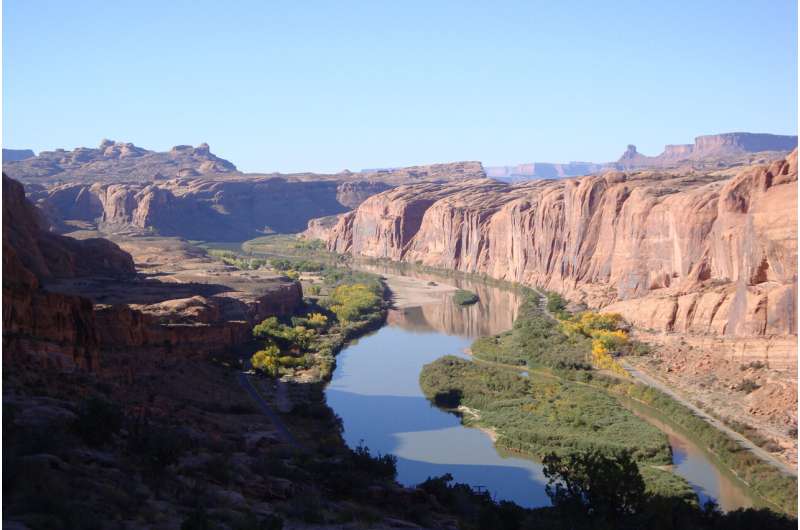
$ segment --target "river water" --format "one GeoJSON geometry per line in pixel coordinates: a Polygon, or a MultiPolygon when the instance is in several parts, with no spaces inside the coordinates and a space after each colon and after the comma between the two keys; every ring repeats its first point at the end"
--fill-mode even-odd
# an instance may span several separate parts
{"type": "MultiPolygon", "coordinates": [[[[419,278],[423,289],[429,280],[446,283],[477,292],[481,300],[472,306],[462,307],[452,302],[452,293],[432,293],[420,306],[408,306],[389,311],[386,326],[348,346],[337,356],[337,366],[326,392],[328,405],[342,418],[346,443],[352,447],[364,444],[373,452],[390,453],[398,457],[398,481],[406,485],[415,485],[430,477],[450,473],[456,481],[488,490],[496,499],[510,500],[529,508],[550,505],[544,489],[546,483],[540,463],[532,459],[506,453],[494,447],[490,435],[478,429],[464,427],[457,416],[433,406],[423,395],[418,380],[422,366],[448,354],[468,357],[464,351],[477,336],[499,333],[511,328],[520,302],[519,295],[509,290],[460,279],[442,279],[429,274],[405,271],[403,276],[419,278]]],[[[703,449],[655,413],[640,408],[635,412],[666,433],[673,448],[674,471],[690,482],[702,501],[714,498],[725,511],[751,505],[749,497],[735,478],[720,469],[703,449]]],[[[396,270],[372,270],[377,272],[397,274],[396,270]]]]}

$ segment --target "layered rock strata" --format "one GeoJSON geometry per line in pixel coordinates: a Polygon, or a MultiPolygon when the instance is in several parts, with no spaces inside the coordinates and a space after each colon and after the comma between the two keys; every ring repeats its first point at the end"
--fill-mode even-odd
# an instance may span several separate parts
{"type": "Polygon", "coordinates": [[[426,184],[400,187],[369,198],[357,210],[342,215],[334,227],[324,232],[330,250],[488,275],[559,291],[588,305],[620,312],[638,327],[731,339],[756,338],[761,346],[749,352],[757,357],[767,355],[769,341],[775,345],[773,359],[777,365],[792,366],[797,357],[780,346],[786,340],[796,343],[797,257],[797,152],[769,165],[747,167],[733,178],[694,173],[688,176],[651,172],[626,173],[612,172],[599,176],[511,185],[484,180],[445,184],[426,184]]]}
{"type": "Polygon", "coordinates": [[[137,278],[132,256],[113,242],[103,239],[79,240],[47,232],[38,211],[26,200],[21,184],[3,176],[3,361],[32,362],[69,370],[78,368],[93,371],[118,369],[127,366],[141,366],[167,356],[198,357],[249,341],[253,323],[273,314],[291,314],[303,300],[299,283],[274,277],[257,292],[243,293],[224,285],[162,282],[137,278]],[[109,304],[100,302],[118,296],[119,292],[129,299],[109,304]],[[144,303],[131,303],[138,297],[144,303]]]}

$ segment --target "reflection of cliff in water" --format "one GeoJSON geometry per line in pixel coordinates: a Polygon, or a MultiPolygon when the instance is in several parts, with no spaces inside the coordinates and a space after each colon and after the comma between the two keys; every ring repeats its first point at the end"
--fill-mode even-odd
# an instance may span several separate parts
{"type": "MultiPolygon", "coordinates": [[[[434,273],[417,271],[404,266],[402,276],[416,278],[426,282],[431,281],[444,283],[475,292],[479,297],[479,302],[463,307],[453,302],[451,293],[441,293],[441,301],[392,310],[387,317],[388,324],[416,332],[425,332],[436,331],[452,335],[475,337],[495,334],[511,329],[521,302],[521,295],[517,292],[458,277],[447,277],[434,273]]],[[[390,275],[401,272],[398,268],[391,265],[366,265],[358,264],[359,269],[379,274],[390,275]]]]}

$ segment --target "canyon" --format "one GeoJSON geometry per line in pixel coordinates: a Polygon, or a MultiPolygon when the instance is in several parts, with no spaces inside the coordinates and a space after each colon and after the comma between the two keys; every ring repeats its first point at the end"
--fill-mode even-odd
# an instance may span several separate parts
{"type": "MultiPolygon", "coordinates": [[[[507,183],[488,178],[480,162],[464,162],[352,173],[245,174],[213,158],[207,146],[174,148],[170,153],[153,153],[125,143],[103,142],[102,152],[59,154],[58,171],[35,173],[51,154],[5,163],[23,173],[25,187],[4,175],[3,363],[27,390],[7,401],[23,407],[33,406],[23,394],[39,395],[39,377],[55,388],[60,377],[93,377],[102,385],[113,384],[116,398],[130,406],[148,408],[151,397],[168,395],[160,387],[180,378],[186,386],[154,406],[162,420],[183,415],[186,396],[212,410],[216,398],[195,390],[206,385],[241,410],[249,406],[208,361],[252,348],[252,327],[269,316],[290,317],[306,306],[301,283],[266,267],[236,268],[198,246],[198,241],[214,241],[218,248],[242,249],[241,240],[305,229],[303,237],[323,240],[331,253],[411,263],[410,278],[416,265],[494,278],[563,293],[574,308],[619,312],[633,328],[634,336],[653,346],[650,356],[625,359],[728,421],[738,423],[771,441],[770,452],[787,462],[796,463],[796,258],[797,152],[749,153],[739,137],[728,142],[696,141],[704,154],[688,165],[693,149],[674,149],[679,164],[647,167],[632,166],[569,178],[570,168],[548,168],[559,178],[507,183]],[[738,152],[730,164],[712,162],[711,154],[738,152]],[[747,165],[752,156],[772,162],[747,165]]],[[[414,333],[435,329],[472,338],[511,327],[516,311],[512,293],[499,301],[508,311],[488,311],[483,301],[491,295],[477,282],[478,303],[467,310],[443,305],[402,307],[388,316],[388,325],[414,333]]],[[[392,281],[392,267],[385,264],[362,266],[392,281]]],[[[252,423],[240,421],[232,431],[239,446],[252,423]]],[[[268,383],[259,390],[279,404],[286,400],[268,383]]],[[[62,397],[86,387],[84,382],[58,389],[62,397]]],[[[243,358],[229,357],[222,365],[228,370],[243,358]]],[[[428,279],[425,289],[449,293],[428,279]]],[[[213,437],[216,427],[206,424],[203,436],[213,437]]],[[[274,438],[275,424],[262,427],[274,438]]],[[[336,263],[353,265],[339,255],[336,263]]]]}
{"type": "Polygon", "coordinates": [[[373,194],[390,188],[382,182],[293,181],[278,177],[219,179],[178,179],[145,183],[123,183],[65,184],[30,193],[31,197],[53,223],[65,232],[79,228],[87,228],[110,234],[177,236],[194,240],[239,241],[274,232],[295,232],[303,229],[311,218],[345,212],[373,194]]]}
{"type": "Polygon", "coordinates": [[[341,213],[356,207],[367,197],[403,183],[481,178],[485,176],[480,162],[461,162],[354,173],[346,170],[336,174],[297,173],[247,174],[239,172],[233,164],[212,154],[208,145],[173,147],[169,152],[154,152],[126,143],[103,140],[98,148],[47,151],[35,156],[8,154],[3,167],[7,175],[25,184],[30,198],[46,215],[51,225],[64,234],[77,230],[94,230],[99,235],[146,235],[177,236],[193,240],[240,241],[275,232],[282,233],[303,231],[310,219],[341,213]]]}
{"type": "Polygon", "coordinates": [[[655,157],[642,156],[632,145],[617,162],[606,163],[572,162],[568,164],[537,163],[484,168],[480,162],[471,161],[353,172],[346,170],[331,174],[305,173],[243,173],[232,163],[213,154],[207,144],[196,146],[178,145],[166,152],[151,151],[129,143],[103,140],[97,148],[45,151],[36,156],[28,150],[8,150],[3,167],[7,175],[25,184],[30,199],[44,212],[50,222],[59,232],[68,233],[78,230],[93,230],[98,235],[153,235],[182,237],[189,240],[240,241],[272,233],[292,233],[304,230],[310,220],[340,214],[357,207],[368,197],[398,186],[419,183],[461,182],[488,177],[507,182],[573,177],[615,170],[655,168],[687,172],[731,169],[756,160],[769,160],[785,156],[797,143],[797,137],[746,133],[727,133],[697,137],[694,144],[666,147],[664,153],[655,157]]]}
{"type": "Polygon", "coordinates": [[[655,346],[656,360],[648,367],[715,410],[780,437],[790,461],[796,460],[796,410],[787,404],[796,403],[797,297],[797,151],[768,164],[705,172],[654,170],[611,171],[596,176],[507,184],[485,179],[452,183],[429,183],[395,188],[369,198],[355,210],[339,216],[337,223],[312,223],[309,237],[322,237],[330,251],[477,274],[559,292],[582,306],[620,314],[655,346]],[[754,378],[759,388],[747,394],[734,390],[745,376],[754,378]]]}
{"type": "Polygon", "coordinates": [[[3,176],[3,341],[4,361],[39,364],[68,371],[78,368],[93,372],[144,369],[151,363],[167,358],[200,358],[250,341],[252,324],[269,316],[291,314],[303,300],[299,283],[271,273],[264,273],[257,277],[245,276],[181,242],[139,240],[123,244],[136,258],[116,244],[102,238],[76,239],[51,233],[39,211],[26,199],[21,184],[3,176]],[[217,281],[209,284],[209,275],[217,281]]]}
{"type": "Polygon", "coordinates": [[[343,214],[327,232],[322,230],[330,250],[463,271],[555,290],[593,307],[612,307],[640,327],[733,337],[756,336],[789,336],[797,333],[794,311],[797,245],[792,223],[796,201],[797,156],[795,151],[784,160],[745,169],[734,178],[649,172],[630,173],[610,172],[600,176],[512,185],[483,180],[402,186],[366,199],[355,211],[343,214]]]}

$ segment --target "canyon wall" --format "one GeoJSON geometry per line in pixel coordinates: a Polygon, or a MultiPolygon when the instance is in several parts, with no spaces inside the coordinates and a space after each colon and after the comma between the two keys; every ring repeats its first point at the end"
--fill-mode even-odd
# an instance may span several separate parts
{"type": "MultiPolygon", "coordinates": [[[[793,353],[786,351],[784,339],[796,343],[797,255],[797,152],[771,164],[744,168],[734,179],[694,173],[686,176],[654,172],[623,173],[512,185],[485,180],[443,184],[432,183],[400,187],[367,199],[357,210],[342,215],[335,226],[321,232],[330,250],[476,273],[559,291],[592,307],[618,311],[638,327],[739,340],[745,337],[769,338],[779,346],[775,365],[794,363],[793,353]]],[[[758,355],[770,354],[766,346],[758,355]]]]}
{"type": "Polygon", "coordinates": [[[191,285],[137,279],[133,258],[116,244],[104,239],[79,240],[46,232],[40,212],[26,199],[22,185],[3,175],[3,360],[9,362],[54,366],[62,370],[112,371],[138,369],[169,356],[200,357],[249,341],[253,324],[269,316],[292,314],[302,302],[302,291],[298,282],[277,278],[265,283],[258,293],[241,293],[223,285],[197,285],[207,291],[216,287],[216,294],[185,296],[191,285]],[[126,292],[135,298],[137,290],[155,291],[159,301],[145,304],[98,304],[96,299],[104,296],[103,289],[88,289],[88,285],[107,285],[109,289],[126,292]]]}
{"type": "Polygon", "coordinates": [[[65,229],[65,224],[76,221],[95,226],[105,233],[139,233],[181,237],[194,240],[241,241],[274,232],[296,232],[304,229],[309,219],[343,212],[358,205],[367,197],[388,189],[389,185],[379,182],[294,181],[276,177],[247,179],[178,179],[148,183],[102,184],[66,184],[32,193],[32,197],[55,225],[65,229]]]}

